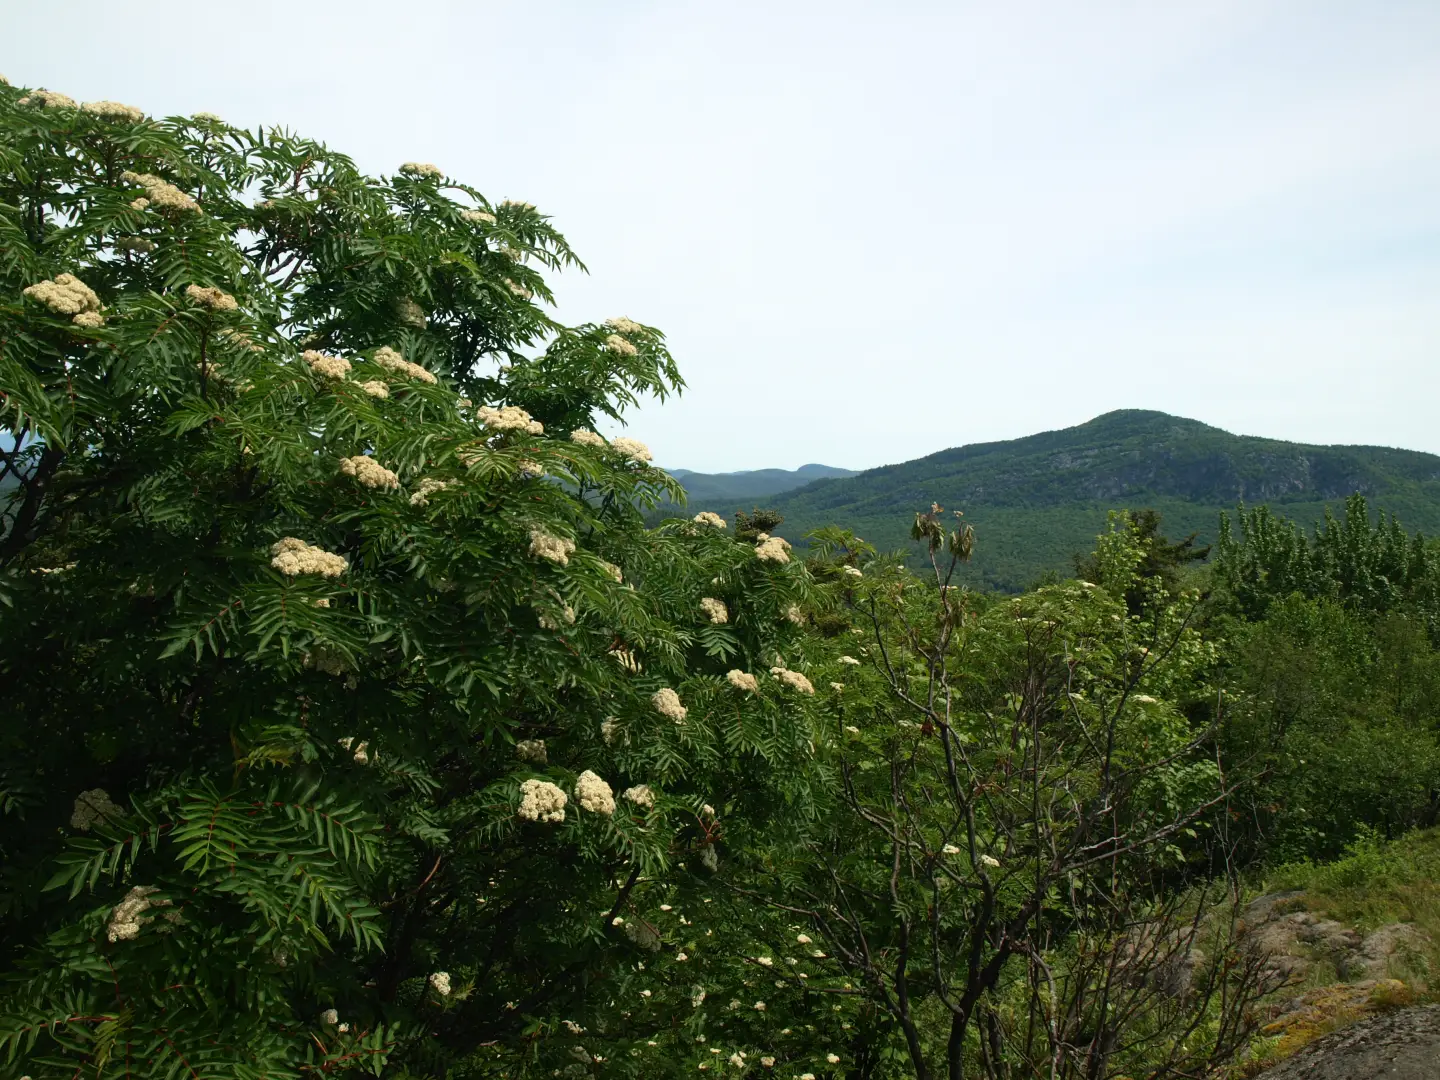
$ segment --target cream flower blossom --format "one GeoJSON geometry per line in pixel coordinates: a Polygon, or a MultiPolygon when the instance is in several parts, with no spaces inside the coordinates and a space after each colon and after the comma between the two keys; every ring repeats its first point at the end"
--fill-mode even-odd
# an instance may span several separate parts
{"type": "Polygon", "coordinates": [[[589,812],[612,817],[616,807],[612,789],[607,782],[591,770],[584,770],[576,780],[575,794],[581,808],[589,812]]]}
{"type": "Polygon", "coordinates": [[[998,868],[1000,864],[999,860],[987,854],[982,854],[979,861],[984,865],[991,868],[998,868]]]}
{"type": "Polygon", "coordinates": [[[473,224],[496,224],[496,219],[494,215],[486,211],[475,209],[467,209],[462,211],[460,215],[463,220],[473,224]]]}
{"type": "MultiPolygon", "coordinates": [[[[363,740],[356,745],[354,737],[345,737],[337,740],[337,744],[344,749],[352,752],[353,761],[358,764],[365,765],[369,763],[368,742],[363,740]]],[[[330,674],[339,674],[345,671],[343,667],[337,670],[329,670],[330,674]]],[[[319,666],[326,671],[323,660],[319,666]]]]}
{"type": "Polygon", "coordinates": [[[638,674],[643,670],[643,666],[633,652],[623,647],[617,647],[609,650],[610,654],[621,667],[632,674],[638,674]]]}
{"type": "Polygon", "coordinates": [[[388,399],[390,395],[388,385],[384,382],[380,380],[369,380],[359,383],[361,390],[369,396],[382,400],[388,399]]]}
{"type": "Polygon", "coordinates": [[[513,209],[521,211],[535,210],[535,205],[528,202],[513,200],[506,198],[499,204],[501,208],[513,209]]]}
{"type": "Polygon", "coordinates": [[[599,560],[601,570],[617,584],[623,583],[623,572],[619,566],[604,560],[599,560]]]}
{"type": "Polygon", "coordinates": [[[112,802],[108,794],[104,789],[97,788],[82,792],[75,800],[70,821],[71,826],[79,831],[88,831],[96,824],[103,821],[122,817],[124,812],[121,808],[112,802]]]}
{"type": "Polygon", "coordinates": [[[833,1053],[828,1053],[826,1057],[827,1062],[831,1064],[838,1064],[841,1060],[839,1056],[833,1053]]]}
{"type": "Polygon", "coordinates": [[[105,325],[105,320],[104,316],[97,312],[83,312],[73,316],[71,321],[75,325],[88,329],[95,329],[105,325]]]}
{"type": "Polygon", "coordinates": [[[848,655],[843,655],[839,658],[838,662],[842,664],[854,666],[859,666],[861,662],[857,659],[848,655]]]}
{"type": "Polygon", "coordinates": [[[862,577],[863,575],[862,571],[856,567],[848,565],[841,566],[841,571],[849,576],[858,577],[862,577]]]}
{"type": "Polygon", "coordinates": [[[405,360],[399,352],[388,346],[382,346],[375,351],[372,360],[379,367],[394,374],[419,380],[429,384],[437,383],[437,377],[425,367],[405,360]]]}
{"type": "Polygon", "coordinates": [[[788,606],[785,612],[785,619],[795,625],[803,625],[805,622],[805,617],[800,608],[793,604],[788,606]]]}
{"type": "Polygon", "coordinates": [[[631,461],[638,463],[646,463],[652,461],[652,454],[649,448],[643,443],[637,440],[626,437],[617,437],[611,441],[610,445],[612,450],[631,461]]]}
{"type": "Polygon", "coordinates": [[[30,104],[37,104],[46,108],[77,108],[78,104],[74,99],[62,93],[43,89],[31,90],[26,96],[21,98],[17,103],[21,105],[30,104]]]}
{"type": "Polygon", "coordinates": [[[790,562],[789,545],[783,538],[772,537],[766,539],[756,547],[756,557],[763,561],[770,561],[783,564],[790,562]]]}
{"type": "Polygon", "coordinates": [[[761,956],[756,958],[756,962],[760,965],[768,968],[773,966],[773,959],[769,956],[761,956]]]}
{"type": "Polygon", "coordinates": [[[593,448],[604,449],[607,445],[603,437],[593,431],[583,430],[575,430],[570,433],[569,438],[572,443],[593,448]]]}
{"type": "Polygon", "coordinates": [[[55,314],[73,316],[86,313],[99,313],[101,305],[97,294],[74,275],[62,272],[53,278],[41,281],[22,290],[22,295],[42,304],[55,314]]]}
{"type": "Polygon", "coordinates": [[[604,324],[620,334],[636,334],[643,333],[645,329],[642,325],[626,317],[621,316],[606,319],[604,324]]]}
{"type": "Polygon", "coordinates": [[[315,350],[305,350],[302,354],[302,359],[314,373],[325,378],[337,380],[345,378],[351,370],[351,365],[349,361],[341,357],[325,354],[315,350]]]}
{"type": "Polygon", "coordinates": [[[440,971],[429,975],[427,982],[441,997],[448,997],[452,991],[450,975],[446,972],[440,971]]]}
{"type": "Polygon", "coordinates": [[[762,1056],[760,1059],[761,1065],[766,1068],[773,1068],[776,1059],[772,1056],[762,1056]]]}
{"type": "Polygon", "coordinates": [[[149,201],[148,205],[155,208],[200,213],[200,207],[196,200],[162,178],[154,175],[124,171],[121,177],[123,181],[144,187],[149,201]]]}
{"type": "Polygon", "coordinates": [[[532,459],[521,459],[517,464],[516,471],[518,476],[523,479],[537,479],[545,476],[545,469],[543,465],[532,459]]]}
{"type": "Polygon", "coordinates": [[[233,296],[224,292],[216,287],[205,287],[192,284],[186,287],[186,295],[193,302],[200,306],[206,307],[216,311],[230,311],[237,310],[238,304],[233,296]]]}
{"type": "Polygon", "coordinates": [[[643,809],[652,809],[655,804],[655,795],[652,789],[647,785],[637,785],[626,789],[623,793],[623,798],[637,806],[643,809]]]}
{"type": "Polygon", "coordinates": [[[631,357],[639,354],[636,346],[618,334],[611,334],[605,340],[605,346],[607,350],[622,356],[631,357]]]}
{"type": "Polygon", "coordinates": [[[443,177],[443,171],[437,166],[431,163],[405,162],[400,167],[399,171],[404,174],[424,178],[438,179],[443,177]]]}
{"type": "Polygon", "coordinates": [[[961,849],[956,845],[952,843],[945,843],[942,848],[942,854],[947,855],[957,855],[961,853],[961,849]]]}
{"type": "Polygon", "coordinates": [[[738,669],[732,669],[727,672],[726,679],[729,684],[739,690],[753,693],[758,691],[758,681],[754,675],[738,669]]]}
{"type": "Polygon", "coordinates": [[[727,607],[724,602],[714,598],[704,597],[699,602],[699,607],[712,624],[726,624],[729,620],[729,615],[727,607]]]}
{"type": "Polygon", "coordinates": [[[392,471],[382,466],[368,455],[358,455],[340,460],[340,473],[353,477],[365,487],[378,490],[395,490],[400,486],[398,476],[392,471]]]}
{"type": "Polygon", "coordinates": [[[214,123],[223,122],[222,118],[216,114],[205,111],[200,111],[192,114],[191,119],[214,123]]]}
{"type": "Polygon", "coordinates": [[[536,435],[543,434],[543,426],[540,422],[533,420],[527,411],[517,406],[504,406],[499,409],[483,406],[475,411],[475,417],[486,427],[496,432],[521,431],[536,435]]]}
{"type": "Polygon", "coordinates": [[[285,537],[275,543],[271,549],[272,555],[271,566],[287,576],[297,576],[303,574],[314,574],[328,578],[338,577],[348,569],[348,561],[342,557],[310,545],[294,537],[285,537]]]}
{"type": "Polygon", "coordinates": [[[153,252],[156,248],[156,244],[148,238],[137,236],[117,237],[113,242],[113,246],[117,251],[132,252],[142,254],[153,252]]]}
{"type": "Polygon", "coordinates": [[[107,933],[110,943],[137,938],[143,924],[153,921],[153,916],[144,915],[150,908],[170,906],[171,900],[151,900],[150,896],[159,890],[157,886],[137,886],[131,888],[123,900],[113,909],[108,921],[107,933]]]}
{"type": "Polygon", "coordinates": [[[529,301],[533,296],[533,291],[509,278],[505,278],[504,283],[512,294],[529,301]]]}
{"type": "Polygon", "coordinates": [[[339,1021],[338,1010],[331,1008],[324,1011],[321,1015],[321,1023],[329,1026],[333,1026],[338,1025],[339,1021]]]}
{"type": "Polygon", "coordinates": [[[833,681],[829,684],[831,689],[837,692],[842,692],[845,687],[845,683],[833,681]]]}
{"type": "Polygon", "coordinates": [[[105,119],[124,122],[137,123],[144,118],[144,112],[138,108],[117,102],[104,100],[83,103],[82,110],[105,119]]]}
{"type": "Polygon", "coordinates": [[[523,782],[520,787],[522,798],[517,813],[520,818],[527,821],[558,822],[565,820],[565,807],[569,798],[562,789],[550,782],[532,778],[523,782]]]}
{"type": "Polygon", "coordinates": [[[612,716],[606,718],[601,722],[600,731],[603,742],[607,745],[613,745],[614,741],[619,729],[618,719],[612,716]]]}
{"type": "Polygon", "coordinates": [[[516,757],[522,761],[533,764],[540,765],[547,765],[547,753],[545,743],[543,739],[540,740],[520,740],[515,745],[516,757]]]}
{"type": "Polygon", "coordinates": [[[553,631],[559,630],[562,625],[574,625],[576,618],[576,613],[572,606],[565,604],[560,609],[557,616],[544,612],[538,613],[537,620],[541,628],[553,631]]]}
{"type": "Polygon", "coordinates": [[[684,707],[676,691],[667,687],[656,691],[651,697],[651,705],[660,714],[671,719],[677,724],[683,724],[688,713],[688,709],[684,707]]]}
{"type": "Polygon", "coordinates": [[[529,534],[530,541],[529,550],[530,555],[548,560],[562,566],[568,565],[569,557],[576,549],[575,543],[571,540],[554,536],[540,529],[532,529],[529,534]]]}
{"type": "Polygon", "coordinates": [[[411,506],[422,507],[429,506],[429,496],[455,485],[458,482],[451,480],[441,480],[427,477],[421,479],[415,490],[411,495],[409,501],[411,506]]]}
{"type": "Polygon", "coordinates": [[[806,676],[801,673],[779,667],[771,668],[772,675],[787,686],[803,694],[814,694],[814,686],[806,676]]]}
{"type": "Polygon", "coordinates": [[[694,516],[693,521],[698,524],[725,530],[729,525],[723,517],[713,512],[707,511],[702,511],[694,516]]]}

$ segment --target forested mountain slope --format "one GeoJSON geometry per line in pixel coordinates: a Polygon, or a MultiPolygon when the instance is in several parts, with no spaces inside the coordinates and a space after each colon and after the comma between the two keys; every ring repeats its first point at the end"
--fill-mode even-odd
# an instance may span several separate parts
{"type": "Polygon", "coordinates": [[[976,554],[968,573],[975,585],[1016,590],[1049,569],[1069,569],[1071,553],[1089,550],[1108,509],[1152,507],[1163,513],[1165,530],[1171,537],[1197,531],[1202,544],[1214,537],[1219,514],[1238,505],[1266,503],[1283,516],[1308,524],[1355,492],[1366,494],[1372,507],[1394,512],[1411,529],[1440,532],[1440,455],[1368,446],[1316,446],[1232,434],[1199,422],[1154,411],[1125,410],[1108,413],[1082,425],[1012,440],[955,447],[915,460],[869,470],[847,479],[823,480],[768,500],[786,516],[779,533],[798,543],[806,530],[830,523],[848,526],[885,551],[905,545],[904,515],[935,503],[963,511],[977,533],[976,554]]]}
{"type": "Polygon", "coordinates": [[[748,509],[754,501],[799,488],[821,479],[854,477],[855,471],[819,464],[806,464],[793,471],[775,468],[721,473],[704,473],[681,469],[673,470],[671,474],[680,481],[692,502],[701,501],[718,502],[724,504],[716,509],[728,513],[738,508],[748,509]]]}

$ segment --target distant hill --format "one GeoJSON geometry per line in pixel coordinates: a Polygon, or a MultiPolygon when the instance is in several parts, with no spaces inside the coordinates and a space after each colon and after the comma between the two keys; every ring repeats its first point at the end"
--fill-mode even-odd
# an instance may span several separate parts
{"type": "Polygon", "coordinates": [[[1202,543],[1214,539],[1220,512],[1261,503],[1308,526],[1321,518],[1327,505],[1338,511],[1347,496],[1360,491],[1373,507],[1396,513],[1407,528],[1440,533],[1440,455],[1366,446],[1314,446],[1232,434],[1199,422],[1152,411],[1127,410],[1108,413],[1079,426],[1008,441],[960,446],[907,462],[864,471],[848,478],[826,479],[776,495],[763,503],[786,515],[778,533],[796,543],[808,529],[831,523],[844,525],[883,550],[913,549],[907,533],[915,512],[938,502],[948,510],[961,509],[976,531],[976,555],[965,577],[976,586],[1019,591],[1047,570],[1068,571],[1072,553],[1090,551],[1110,508],[1154,508],[1163,515],[1164,531],[1173,538],[1197,532],[1202,543]]]}
{"type": "Polygon", "coordinates": [[[854,471],[818,464],[806,464],[794,470],[770,469],[708,474],[682,469],[670,470],[671,474],[685,487],[691,504],[697,509],[710,509],[728,516],[736,509],[749,510],[754,503],[823,479],[852,477],[858,474],[854,471]]]}

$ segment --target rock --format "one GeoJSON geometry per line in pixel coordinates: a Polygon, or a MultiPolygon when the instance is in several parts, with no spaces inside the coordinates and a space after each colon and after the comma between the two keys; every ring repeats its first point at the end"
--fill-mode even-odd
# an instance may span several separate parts
{"type": "Polygon", "coordinates": [[[1440,1076],[1440,1005],[1405,1008],[1366,1019],[1317,1040],[1277,1065],[1260,1073],[1258,1080],[1434,1080],[1440,1076]]]}
{"type": "Polygon", "coordinates": [[[1423,956],[1430,943],[1428,936],[1412,925],[1404,923],[1384,925],[1355,943],[1354,950],[1337,965],[1340,975],[1347,979],[1380,978],[1394,973],[1395,961],[1405,962],[1410,957],[1423,956]]]}

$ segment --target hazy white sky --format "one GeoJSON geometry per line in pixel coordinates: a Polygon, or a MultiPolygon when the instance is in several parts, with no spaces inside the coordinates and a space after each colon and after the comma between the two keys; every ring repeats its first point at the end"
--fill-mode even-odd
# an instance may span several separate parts
{"type": "Polygon", "coordinates": [[[715,470],[822,463],[864,468],[945,448],[1072,425],[1114,408],[1158,408],[1239,432],[1314,442],[1365,442],[1440,452],[1440,9],[1436,0],[1265,0],[748,3],[243,2],[158,9],[151,3],[71,0],[62,6],[0,2],[0,69],[14,82],[132,103],[158,115],[210,110],[237,124],[281,123],[351,155],[364,170],[390,172],[403,160],[432,161],[497,198],[525,198],[553,217],[592,271],[559,280],[560,316],[572,322],[625,314],[664,329],[690,386],[681,399],[634,413],[630,433],[652,444],[660,465],[715,470]]]}

